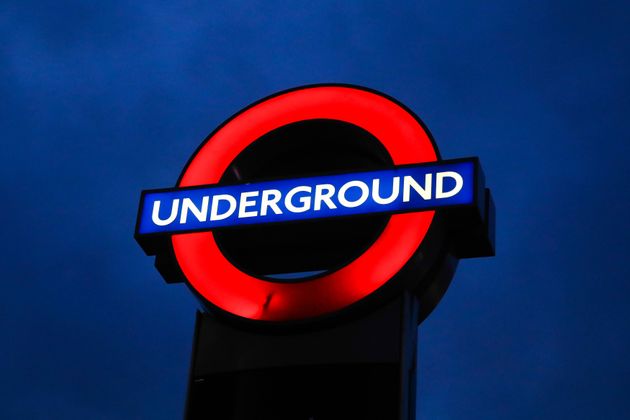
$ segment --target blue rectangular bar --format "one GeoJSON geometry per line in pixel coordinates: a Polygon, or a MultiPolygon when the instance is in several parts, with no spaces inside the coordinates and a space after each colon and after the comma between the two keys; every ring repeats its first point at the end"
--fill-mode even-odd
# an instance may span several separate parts
{"type": "Polygon", "coordinates": [[[393,213],[428,210],[451,206],[468,205],[474,203],[477,165],[475,159],[467,159],[397,167],[392,169],[250,183],[235,185],[221,185],[144,191],[141,200],[137,234],[142,235],[149,234],[186,232],[208,230],[221,227],[282,222],[377,213],[393,213]]]}

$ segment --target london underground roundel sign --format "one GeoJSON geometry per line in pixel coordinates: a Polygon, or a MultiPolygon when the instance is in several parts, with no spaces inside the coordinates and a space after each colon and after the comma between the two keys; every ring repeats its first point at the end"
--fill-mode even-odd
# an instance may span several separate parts
{"type": "Polygon", "coordinates": [[[433,140],[421,121],[401,104],[378,92],[349,85],[318,85],[292,89],[261,100],[230,118],[206,139],[186,164],[176,187],[142,192],[135,237],[147,254],[156,255],[156,265],[168,281],[185,280],[207,307],[248,320],[286,322],[313,319],[339,312],[379,296],[385,290],[413,289],[417,293],[431,295],[436,304],[446,286],[437,271],[461,257],[492,255],[492,203],[476,158],[442,161],[433,140]]]}

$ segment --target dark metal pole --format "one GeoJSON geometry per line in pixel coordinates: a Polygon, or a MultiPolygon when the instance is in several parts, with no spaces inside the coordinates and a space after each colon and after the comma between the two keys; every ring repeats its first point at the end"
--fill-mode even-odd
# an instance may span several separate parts
{"type": "Polygon", "coordinates": [[[185,419],[247,420],[262,419],[304,419],[321,420],[345,418],[371,420],[412,420],[415,415],[415,386],[417,330],[419,304],[415,297],[407,293],[392,302],[364,316],[331,326],[291,332],[274,331],[270,332],[244,329],[220,320],[210,314],[198,313],[197,318],[185,419]]]}

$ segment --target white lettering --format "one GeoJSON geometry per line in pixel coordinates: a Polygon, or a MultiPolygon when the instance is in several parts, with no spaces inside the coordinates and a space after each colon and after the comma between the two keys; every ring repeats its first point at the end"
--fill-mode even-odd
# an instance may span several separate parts
{"type": "Polygon", "coordinates": [[[218,194],[213,197],[211,208],[210,220],[212,221],[223,220],[231,216],[234,212],[236,208],[237,204],[235,198],[229,195],[225,194],[218,194]],[[229,204],[229,209],[222,214],[218,214],[219,201],[227,201],[229,204]]]}
{"type": "Polygon", "coordinates": [[[436,174],[436,198],[439,199],[444,198],[448,198],[453,196],[460,192],[463,186],[463,179],[461,175],[455,172],[449,171],[444,172],[440,172],[436,174]],[[455,187],[451,191],[445,192],[443,190],[443,179],[447,177],[455,180],[455,187]]]}
{"type": "Polygon", "coordinates": [[[432,174],[425,174],[425,184],[423,188],[417,183],[413,177],[409,176],[404,176],[403,181],[403,202],[410,202],[410,191],[412,187],[424,200],[430,200],[431,198],[432,174]]]}
{"type": "Polygon", "coordinates": [[[280,200],[282,195],[280,191],[275,189],[270,190],[263,190],[262,195],[260,215],[263,216],[267,216],[267,209],[271,208],[275,214],[282,214],[281,210],[277,204],[280,200]]]}
{"type": "Polygon", "coordinates": [[[320,184],[315,186],[314,205],[314,211],[320,211],[322,202],[323,202],[327,205],[329,209],[336,209],[337,207],[331,199],[335,192],[335,187],[330,184],[320,184]]]}
{"type": "Polygon", "coordinates": [[[188,211],[192,212],[199,222],[206,222],[207,217],[209,198],[207,195],[202,198],[202,204],[201,209],[197,208],[196,206],[190,198],[184,198],[182,202],[182,207],[180,219],[180,224],[185,224],[187,221],[188,211]]]}
{"type": "Polygon", "coordinates": [[[252,191],[246,192],[241,193],[239,205],[239,209],[238,218],[256,217],[259,213],[256,211],[247,211],[247,208],[255,205],[257,201],[251,201],[247,199],[250,198],[257,197],[259,193],[258,191],[252,191]]]}
{"type": "Polygon", "coordinates": [[[380,179],[374,179],[372,185],[372,197],[375,202],[381,205],[386,205],[392,203],[397,198],[399,194],[400,184],[400,177],[394,177],[392,183],[392,193],[388,198],[384,198],[380,197],[380,179]]]}
{"type": "Polygon", "coordinates": [[[357,207],[364,203],[367,199],[369,195],[369,188],[364,182],[360,181],[350,181],[343,185],[340,189],[338,195],[338,200],[342,206],[349,208],[357,207]],[[361,189],[361,195],[358,199],[354,201],[350,201],[346,198],[346,194],[348,190],[353,187],[357,187],[361,189]]]}
{"type": "Polygon", "coordinates": [[[161,202],[160,200],[155,200],[152,213],[152,220],[155,225],[160,226],[165,226],[170,224],[176,219],[179,206],[179,199],[174,199],[172,204],[170,216],[164,220],[160,219],[159,214],[159,210],[161,202]]]}
{"type": "Polygon", "coordinates": [[[310,208],[311,202],[311,197],[307,196],[299,198],[299,202],[303,205],[300,207],[296,207],[292,202],[293,196],[300,192],[305,192],[311,194],[312,188],[308,186],[299,186],[294,188],[289,191],[285,198],[285,206],[290,212],[297,213],[307,212],[310,208]]]}

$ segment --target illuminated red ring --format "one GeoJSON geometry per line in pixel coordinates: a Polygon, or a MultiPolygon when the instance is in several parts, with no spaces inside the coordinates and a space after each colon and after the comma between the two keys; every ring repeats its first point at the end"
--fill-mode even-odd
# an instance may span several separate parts
{"type": "MultiPolygon", "coordinates": [[[[293,283],[269,282],[244,273],[227,260],[218,248],[212,232],[192,233],[173,235],[172,242],[178,264],[192,287],[206,300],[229,313],[252,320],[281,321],[299,320],[319,316],[340,310],[375,292],[396,274],[408,261],[420,245],[428,230],[434,215],[433,211],[392,215],[380,237],[363,254],[343,268],[312,280],[293,283]]],[[[384,145],[396,165],[436,161],[437,155],[432,141],[418,120],[400,105],[385,97],[370,91],[348,86],[315,86],[296,89],[264,100],[236,115],[213,134],[198,150],[184,171],[179,183],[181,187],[217,183],[232,161],[250,144],[265,134],[284,125],[308,119],[328,119],[339,120],[359,126],[372,134],[384,145]]]]}

